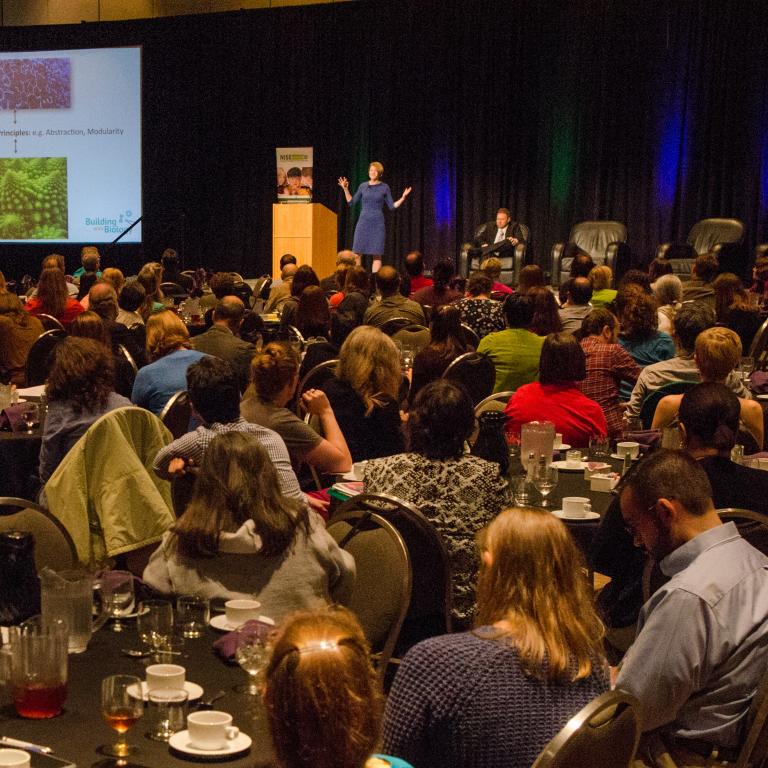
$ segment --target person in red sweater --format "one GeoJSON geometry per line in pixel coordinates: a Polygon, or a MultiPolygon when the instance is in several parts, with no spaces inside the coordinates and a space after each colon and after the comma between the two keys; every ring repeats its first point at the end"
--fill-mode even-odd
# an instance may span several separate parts
{"type": "Polygon", "coordinates": [[[37,287],[37,294],[26,302],[24,309],[33,315],[47,314],[57,319],[68,330],[71,323],[84,309],[80,303],[69,296],[66,281],[64,274],[60,269],[52,267],[43,269],[37,287]]]}
{"type": "Polygon", "coordinates": [[[599,404],[582,393],[577,384],[586,377],[585,355],[578,341],[570,333],[554,333],[547,336],[542,347],[539,368],[539,381],[521,386],[510,399],[505,410],[508,420],[507,429],[519,431],[521,425],[531,421],[550,421],[554,423],[556,432],[562,433],[564,442],[578,448],[588,446],[590,437],[596,435],[604,437],[608,433],[605,415],[599,404]]]}

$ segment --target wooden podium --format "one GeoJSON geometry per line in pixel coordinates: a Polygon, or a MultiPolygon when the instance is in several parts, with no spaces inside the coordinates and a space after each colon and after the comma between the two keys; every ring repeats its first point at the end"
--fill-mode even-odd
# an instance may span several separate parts
{"type": "Polygon", "coordinates": [[[296,256],[299,265],[311,265],[321,279],[333,273],[335,269],[337,236],[337,215],[322,204],[314,203],[285,203],[273,205],[273,278],[278,278],[280,274],[279,262],[282,255],[290,253],[296,256]]]}

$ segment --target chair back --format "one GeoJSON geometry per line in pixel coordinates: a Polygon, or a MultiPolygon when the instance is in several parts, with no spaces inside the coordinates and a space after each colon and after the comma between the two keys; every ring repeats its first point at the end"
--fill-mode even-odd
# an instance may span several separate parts
{"type": "Polygon", "coordinates": [[[299,382],[296,392],[296,405],[297,415],[303,418],[304,412],[301,400],[303,393],[310,389],[317,389],[335,376],[336,367],[338,363],[338,359],[331,359],[320,363],[309,370],[299,382]]]}
{"type": "Polygon", "coordinates": [[[300,354],[303,352],[306,346],[306,342],[300,331],[294,325],[289,325],[280,329],[278,336],[281,341],[286,341],[300,354]]]}
{"type": "Polygon", "coordinates": [[[341,547],[354,556],[356,567],[356,579],[354,589],[347,607],[355,613],[376,658],[379,676],[382,680],[393,652],[411,600],[412,578],[411,562],[406,544],[394,525],[378,514],[370,511],[351,510],[337,513],[327,527],[327,531],[341,547]]]}
{"type": "Polygon", "coordinates": [[[46,331],[53,330],[59,330],[63,332],[66,330],[61,322],[54,316],[45,313],[41,313],[36,315],[46,331]]]}
{"type": "Polygon", "coordinates": [[[739,508],[720,508],[716,510],[721,519],[725,522],[734,522],[741,536],[762,553],[768,555],[768,515],[751,510],[739,508]]]}
{"type": "Polygon", "coordinates": [[[469,326],[462,322],[461,327],[465,344],[471,345],[475,350],[479,346],[480,339],[477,333],[469,326]]]}
{"type": "Polygon", "coordinates": [[[579,711],[548,744],[538,756],[532,768],[619,768],[628,768],[631,764],[640,738],[639,702],[632,696],[620,690],[614,690],[602,694],[579,711]]]}
{"type": "Polygon", "coordinates": [[[76,549],[72,539],[65,527],[48,511],[34,502],[13,497],[0,497],[0,531],[5,532],[15,530],[31,533],[35,543],[34,557],[38,572],[46,565],[57,570],[74,567],[78,561],[76,549]]]}
{"type": "Polygon", "coordinates": [[[182,286],[174,282],[164,282],[160,284],[160,289],[165,296],[170,297],[174,299],[174,303],[178,303],[178,301],[187,297],[189,292],[182,286]]]}
{"type": "Polygon", "coordinates": [[[30,348],[26,363],[26,386],[36,386],[45,383],[50,369],[50,358],[57,345],[66,338],[66,333],[62,330],[54,329],[46,331],[39,336],[30,348]]]}
{"type": "Polygon", "coordinates": [[[744,224],[737,219],[725,218],[711,218],[698,221],[691,229],[686,242],[692,246],[698,255],[714,250],[716,246],[731,243],[738,244],[742,242],[744,233],[744,224]]]}
{"type": "Polygon", "coordinates": [[[191,401],[187,392],[182,390],[175,393],[168,401],[160,413],[159,418],[172,434],[175,439],[180,437],[189,431],[189,424],[192,413],[191,401]]]}
{"type": "MultiPolygon", "coordinates": [[[[599,221],[585,221],[575,224],[571,229],[568,242],[576,245],[580,249],[591,256],[596,265],[608,265],[617,277],[617,263],[620,252],[626,251],[627,229],[622,222],[608,220],[599,221]]],[[[564,257],[566,243],[561,242],[554,245],[552,251],[552,268],[551,281],[552,285],[559,286],[570,271],[572,257],[568,256],[564,257]]]]}
{"type": "Polygon", "coordinates": [[[417,352],[424,348],[430,343],[431,337],[430,329],[420,324],[410,324],[393,333],[391,337],[394,341],[398,342],[404,347],[412,349],[417,352]]]}
{"type": "Polygon", "coordinates": [[[413,324],[413,321],[404,317],[394,317],[384,322],[379,328],[383,333],[389,336],[393,336],[398,331],[413,324]]]}
{"type": "Polygon", "coordinates": [[[476,352],[468,352],[458,357],[450,363],[441,377],[454,381],[462,385],[466,390],[475,406],[492,393],[495,382],[495,366],[491,358],[484,354],[476,352]]]}
{"type": "Polygon", "coordinates": [[[768,318],[762,324],[754,336],[748,352],[748,357],[752,358],[754,362],[754,370],[765,370],[768,366],[768,318]]]}
{"type": "Polygon", "coordinates": [[[475,407],[475,417],[479,417],[481,413],[488,411],[504,411],[509,400],[515,391],[504,391],[492,394],[480,401],[475,407]]]}
{"type": "Polygon", "coordinates": [[[198,467],[187,467],[183,474],[176,474],[171,481],[171,497],[174,514],[178,518],[183,514],[192,497],[198,473],[198,467]]]}
{"type": "Polygon", "coordinates": [[[735,764],[735,768],[749,768],[749,766],[763,766],[768,756],[768,675],[764,669],[763,676],[752,700],[746,721],[748,729],[735,764]]]}
{"type": "Polygon", "coordinates": [[[699,382],[681,381],[676,381],[666,385],[650,392],[646,396],[641,405],[640,418],[644,429],[650,429],[657,406],[660,400],[667,395],[676,394],[682,394],[693,388],[699,382]]]}
{"type": "Polygon", "coordinates": [[[124,345],[118,344],[116,348],[115,371],[115,391],[130,399],[136,375],[138,371],[138,367],[133,357],[124,345]]]}
{"type": "Polygon", "coordinates": [[[395,647],[395,655],[399,657],[414,644],[426,638],[452,631],[452,602],[451,571],[447,551],[440,535],[431,522],[414,506],[394,496],[373,493],[354,496],[341,505],[331,519],[332,524],[336,518],[351,512],[362,513],[375,513],[391,523],[402,537],[408,550],[412,569],[412,589],[408,610],[395,647]]]}

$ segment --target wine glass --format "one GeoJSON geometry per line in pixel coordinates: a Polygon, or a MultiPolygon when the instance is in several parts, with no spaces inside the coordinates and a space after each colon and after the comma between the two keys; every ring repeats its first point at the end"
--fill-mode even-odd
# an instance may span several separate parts
{"type": "Polygon", "coordinates": [[[143,714],[144,706],[142,695],[141,681],[138,677],[127,675],[113,675],[103,679],[101,689],[101,708],[102,714],[107,722],[118,734],[118,740],[114,745],[101,747],[100,752],[119,758],[116,765],[123,766],[128,764],[123,758],[136,751],[136,747],[131,747],[127,744],[126,737],[127,732],[143,714]],[[131,696],[129,688],[134,690],[135,696],[131,696]]]}
{"type": "Polygon", "coordinates": [[[263,639],[251,630],[241,630],[237,630],[237,643],[235,657],[238,663],[249,675],[248,683],[234,688],[238,692],[243,692],[253,695],[259,695],[259,688],[257,682],[257,677],[260,671],[265,667],[267,659],[267,650],[263,639]]]}
{"type": "Polygon", "coordinates": [[[104,573],[101,580],[102,599],[106,610],[109,616],[115,620],[111,625],[112,631],[119,632],[124,631],[125,625],[120,619],[130,614],[134,606],[135,597],[133,575],[127,571],[114,570],[104,573]]]}
{"type": "Polygon", "coordinates": [[[534,481],[536,487],[542,497],[542,502],[541,506],[545,508],[548,507],[547,497],[557,484],[558,480],[558,469],[550,465],[538,468],[535,474],[534,481]]]}
{"type": "Polygon", "coordinates": [[[39,427],[40,421],[38,404],[31,403],[30,404],[26,404],[22,412],[22,418],[27,433],[32,433],[35,428],[39,427]]]}
{"type": "Polygon", "coordinates": [[[173,628],[173,608],[171,602],[164,600],[146,600],[139,604],[137,615],[137,628],[140,640],[147,645],[151,645],[156,659],[161,649],[171,636],[173,628]]]}
{"type": "Polygon", "coordinates": [[[749,387],[750,378],[754,368],[754,358],[746,356],[741,358],[740,365],[741,377],[745,386],[749,387]]]}

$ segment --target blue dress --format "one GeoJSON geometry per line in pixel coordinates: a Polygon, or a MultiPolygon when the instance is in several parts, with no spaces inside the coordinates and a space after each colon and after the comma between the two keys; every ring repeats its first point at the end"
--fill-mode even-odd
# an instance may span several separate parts
{"type": "Polygon", "coordinates": [[[396,209],[389,186],[382,182],[372,185],[368,182],[363,182],[358,188],[348,205],[352,206],[362,199],[362,210],[355,229],[352,250],[359,254],[383,255],[385,243],[385,221],[383,211],[384,203],[392,210],[396,209]]]}

